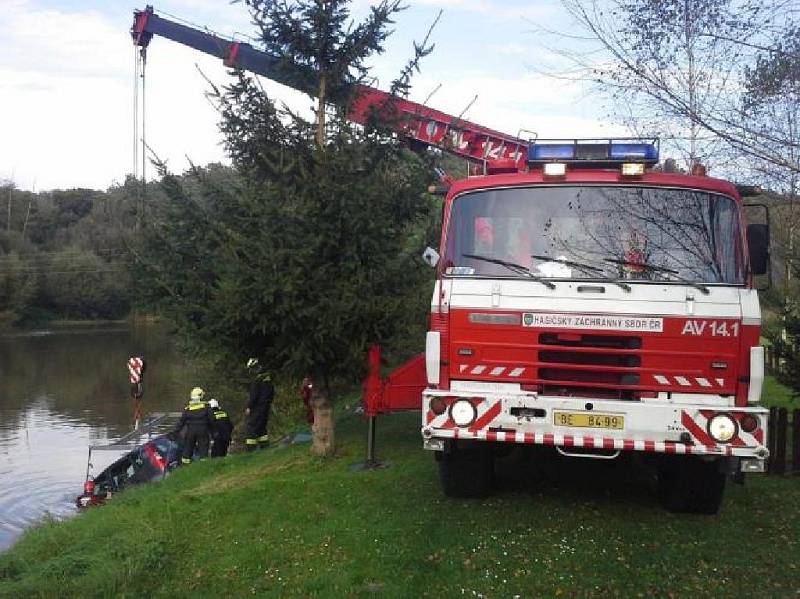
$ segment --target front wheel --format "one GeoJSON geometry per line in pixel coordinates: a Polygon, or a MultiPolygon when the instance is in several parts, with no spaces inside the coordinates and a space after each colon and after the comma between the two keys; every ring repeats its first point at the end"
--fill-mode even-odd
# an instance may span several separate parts
{"type": "Polygon", "coordinates": [[[437,456],[441,483],[445,496],[459,498],[467,498],[484,497],[490,493],[493,482],[493,459],[491,448],[482,443],[475,443],[469,446],[461,447],[452,446],[446,451],[437,456]]]}
{"type": "Polygon", "coordinates": [[[724,492],[726,476],[718,460],[705,461],[697,457],[665,457],[659,466],[658,481],[658,494],[663,505],[668,510],[681,513],[694,513],[712,515],[718,513],[724,492]]]}

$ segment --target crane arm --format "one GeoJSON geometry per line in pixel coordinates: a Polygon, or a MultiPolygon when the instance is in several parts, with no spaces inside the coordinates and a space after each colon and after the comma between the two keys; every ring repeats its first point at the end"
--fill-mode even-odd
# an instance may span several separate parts
{"type": "MultiPolygon", "coordinates": [[[[394,97],[383,91],[366,85],[358,85],[348,117],[351,121],[362,125],[367,122],[370,112],[391,100],[402,124],[398,133],[418,144],[439,148],[473,162],[487,164],[501,170],[525,170],[529,142],[402,98],[394,97]]],[[[209,32],[167,19],[156,14],[150,5],[143,10],[134,12],[134,22],[131,33],[135,45],[146,49],[154,35],[166,38],[222,59],[225,66],[252,72],[291,87],[296,85],[281,75],[280,58],[261,51],[249,44],[223,38],[209,32]]]]}

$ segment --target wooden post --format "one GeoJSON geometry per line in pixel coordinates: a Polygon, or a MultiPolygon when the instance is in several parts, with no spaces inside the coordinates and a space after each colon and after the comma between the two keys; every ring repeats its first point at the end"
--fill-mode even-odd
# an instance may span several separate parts
{"type": "Polygon", "coordinates": [[[775,426],[775,441],[774,468],[771,473],[781,475],[785,474],[786,468],[786,444],[787,422],[787,409],[783,407],[776,409],[777,415],[775,426]]]}
{"type": "Polygon", "coordinates": [[[791,443],[792,451],[792,471],[795,475],[800,474],[800,409],[794,409],[792,416],[793,421],[792,424],[792,439],[791,443]]]}

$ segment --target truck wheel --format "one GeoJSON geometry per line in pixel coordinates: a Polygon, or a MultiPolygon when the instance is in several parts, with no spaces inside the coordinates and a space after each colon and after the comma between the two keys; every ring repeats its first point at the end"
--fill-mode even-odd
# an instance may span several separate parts
{"type": "Polygon", "coordinates": [[[694,457],[679,458],[670,457],[663,459],[659,467],[658,492],[660,499],[665,508],[674,512],[714,515],[719,511],[725,487],[726,477],[717,460],[707,461],[694,457]]]}
{"type": "Polygon", "coordinates": [[[446,497],[467,498],[484,497],[490,492],[493,481],[493,458],[490,448],[478,445],[466,448],[453,448],[448,452],[442,454],[438,457],[438,461],[441,484],[446,497]]]}

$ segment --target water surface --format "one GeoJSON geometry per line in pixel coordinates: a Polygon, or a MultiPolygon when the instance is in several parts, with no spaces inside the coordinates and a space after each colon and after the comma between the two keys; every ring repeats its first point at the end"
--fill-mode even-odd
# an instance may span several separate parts
{"type": "MultiPolygon", "coordinates": [[[[148,363],[145,379],[144,411],[176,411],[183,405],[191,381],[189,367],[178,355],[162,328],[151,326],[130,327],[118,326],[19,333],[0,335],[0,550],[8,548],[25,528],[47,516],[66,517],[75,513],[74,500],[81,490],[87,467],[88,445],[103,443],[120,437],[132,428],[133,405],[130,395],[126,362],[130,355],[143,353],[148,363]]],[[[92,472],[97,473],[119,456],[120,452],[94,451],[92,472]]]]}

